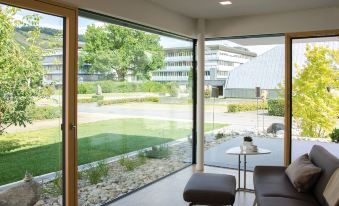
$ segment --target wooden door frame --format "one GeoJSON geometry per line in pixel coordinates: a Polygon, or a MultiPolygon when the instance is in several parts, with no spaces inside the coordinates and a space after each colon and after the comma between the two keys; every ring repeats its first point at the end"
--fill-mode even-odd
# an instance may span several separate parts
{"type": "Polygon", "coordinates": [[[291,163],[292,143],[292,135],[291,131],[292,127],[292,40],[294,39],[311,38],[324,37],[335,36],[339,36],[339,29],[334,29],[332,30],[312,31],[304,32],[286,33],[285,36],[285,118],[284,120],[285,124],[284,147],[284,165],[287,166],[291,163]]]}
{"type": "Polygon", "coordinates": [[[65,18],[64,19],[64,83],[63,118],[64,125],[61,127],[63,128],[64,148],[63,162],[64,168],[64,196],[63,201],[65,206],[73,206],[77,205],[78,196],[77,191],[77,134],[76,136],[77,124],[77,49],[78,45],[77,41],[78,15],[78,9],[67,5],[61,4],[57,2],[48,0],[0,0],[0,2],[8,5],[53,15],[65,18]]]}

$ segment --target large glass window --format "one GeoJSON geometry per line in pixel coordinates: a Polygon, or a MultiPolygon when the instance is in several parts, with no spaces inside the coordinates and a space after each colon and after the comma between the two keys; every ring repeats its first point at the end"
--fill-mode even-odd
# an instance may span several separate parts
{"type": "MultiPolygon", "coordinates": [[[[285,58],[284,37],[277,36],[273,37],[257,37],[207,41],[206,44],[206,60],[205,71],[210,75],[205,77],[205,122],[213,124],[213,131],[206,132],[205,157],[205,164],[215,166],[238,169],[238,156],[225,154],[227,150],[233,147],[239,148],[244,145],[244,137],[249,137],[253,140],[251,144],[258,145],[256,147],[271,150],[270,154],[251,156],[247,156],[247,170],[253,170],[256,165],[283,165],[284,157],[284,147],[283,143],[284,133],[284,84],[285,58]]],[[[240,167],[243,168],[243,162],[240,167]]]]}
{"type": "Polygon", "coordinates": [[[171,173],[192,164],[192,130],[193,126],[192,83],[192,64],[182,64],[192,61],[192,48],[193,44],[191,40],[178,39],[139,30],[85,17],[79,17],[79,52],[78,113],[78,149],[79,177],[78,181],[79,205],[100,205],[114,200],[171,173]],[[189,75],[179,75],[186,71],[189,75]]]}
{"type": "Polygon", "coordinates": [[[41,205],[62,205],[63,199],[63,133],[61,129],[63,118],[63,70],[64,66],[63,57],[63,30],[64,22],[63,18],[0,4],[0,137],[0,201],[2,205],[31,205],[37,203],[41,205]]]}
{"type": "Polygon", "coordinates": [[[309,38],[292,39],[292,155],[291,157],[292,161],[301,155],[307,153],[311,150],[312,146],[316,144],[324,147],[333,154],[339,157],[339,119],[339,51],[339,36],[333,37],[309,38]]]}

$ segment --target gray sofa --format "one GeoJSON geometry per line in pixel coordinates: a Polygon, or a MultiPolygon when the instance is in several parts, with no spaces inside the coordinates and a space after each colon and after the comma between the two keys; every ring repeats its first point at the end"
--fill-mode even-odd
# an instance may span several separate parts
{"type": "Polygon", "coordinates": [[[256,198],[256,202],[258,206],[317,206],[322,205],[327,206],[327,203],[323,196],[323,193],[328,182],[331,176],[338,167],[339,169],[339,159],[320,146],[315,144],[311,150],[309,156],[313,164],[314,164],[322,169],[321,174],[314,186],[312,190],[306,193],[301,193],[296,190],[285,173],[285,167],[273,166],[257,166],[254,171],[254,186],[256,198]]]}

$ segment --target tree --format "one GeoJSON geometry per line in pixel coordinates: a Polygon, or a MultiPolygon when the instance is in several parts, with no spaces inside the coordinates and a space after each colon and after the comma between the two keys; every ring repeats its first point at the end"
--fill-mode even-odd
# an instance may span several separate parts
{"type": "Polygon", "coordinates": [[[293,80],[292,102],[293,116],[302,130],[302,135],[313,137],[326,137],[335,127],[337,119],[339,115],[339,97],[332,92],[330,88],[339,88],[339,72],[337,66],[339,63],[339,51],[322,46],[313,46],[307,45],[305,54],[306,62],[302,67],[296,64],[297,73],[293,80]]]}
{"type": "Polygon", "coordinates": [[[154,34],[150,34],[145,32],[110,24],[106,24],[101,26],[89,25],[84,36],[86,43],[83,52],[80,53],[80,60],[79,64],[81,68],[84,65],[91,65],[88,72],[93,73],[100,73],[109,74],[116,73],[119,79],[120,80],[124,80],[129,72],[141,79],[150,79],[150,72],[161,68],[164,64],[164,54],[163,49],[160,44],[160,37],[154,34]]]}
{"type": "Polygon", "coordinates": [[[26,15],[23,20],[16,20],[13,16],[17,13],[18,9],[11,7],[0,7],[0,136],[5,130],[5,129],[13,125],[25,126],[27,123],[31,123],[31,118],[29,114],[29,109],[39,97],[43,97],[45,92],[43,85],[43,78],[44,70],[42,66],[42,51],[39,40],[40,34],[39,23],[40,17],[36,15],[26,15]],[[15,28],[23,24],[33,26],[35,29],[28,32],[29,36],[26,40],[27,42],[26,46],[22,46],[15,38],[15,28]]]}

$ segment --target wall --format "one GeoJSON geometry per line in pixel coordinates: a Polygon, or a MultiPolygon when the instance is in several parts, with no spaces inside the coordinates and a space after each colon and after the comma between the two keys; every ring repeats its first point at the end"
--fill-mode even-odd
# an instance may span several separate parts
{"type": "Polygon", "coordinates": [[[195,21],[188,17],[181,15],[158,6],[152,3],[142,0],[60,0],[63,2],[75,6],[79,8],[88,10],[99,13],[118,18],[149,26],[179,34],[186,36],[193,37],[195,34],[195,21]]]}
{"type": "Polygon", "coordinates": [[[217,37],[234,36],[249,35],[262,34],[281,33],[303,31],[325,30],[330,29],[339,29],[339,7],[333,7],[331,8],[325,8],[312,10],[293,12],[277,14],[261,15],[238,17],[219,19],[212,19],[207,21],[206,37],[217,37]]]}

